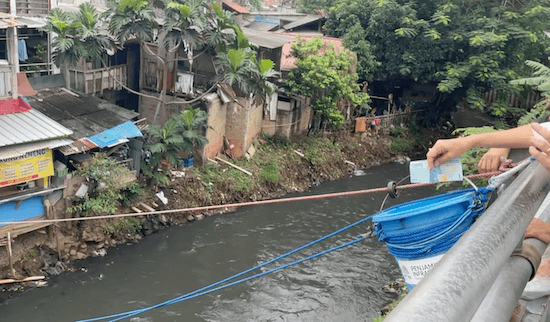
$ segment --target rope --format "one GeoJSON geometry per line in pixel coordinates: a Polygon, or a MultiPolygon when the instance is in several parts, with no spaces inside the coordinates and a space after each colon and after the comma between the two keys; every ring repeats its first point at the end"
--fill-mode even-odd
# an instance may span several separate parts
{"type": "MultiPolygon", "coordinates": [[[[286,198],[228,204],[206,206],[185,208],[164,210],[136,213],[131,213],[71,218],[50,219],[38,220],[16,221],[0,221],[0,224],[8,224],[12,225],[21,224],[26,224],[53,223],[90,220],[107,219],[139,216],[167,214],[176,214],[186,212],[193,212],[242,207],[249,206],[282,203],[296,201],[304,201],[338,197],[345,197],[373,193],[388,192],[385,186],[380,188],[375,188],[355,191],[331,193],[318,195],[286,198]]],[[[442,182],[431,182],[429,183],[417,183],[398,186],[397,189],[402,190],[433,185],[442,182]]],[[[500,171],[495,171],[482,174],[470,175],[466,178],[473,179],[485,178],[504,173],[500,171]]]]}
{"type": "MultiPolygon", "coordinates": [[[[110,319],[111,322],[119,321],[160,307],[173,304],[195,298],[219,290],[260,277],[323,255],[330,252],[355,244],[365,239],[365,235],[361,235],[355,239],[334,247],[294,261],[248,277],[229,282],[241,276],[291,255],[313,245],[353,227],[372,219],[373,216],[369,216],[346,226],[336,231],[272,259],[224,279],[194,291],[167,301],[145,308],[111,315],[78,321],[79,322],[90,322],[110,319]]],[[[260,204],[285,202],[299,200],[312,200],[316,199],[340,196],[348,196],[376,192],[382,192],[387,190],[387,188],[375,188],[366,190],[301,197],[236,204],[231,205],[234,207],[242,205],[260,204]]],[[[424,242],[421,246],[435,240],[439,240],[447,235],[457,227],[467,218],[478,211],[468,209],[447,231],[437,234],[430,240],[424,242]]],[[[434,183],[422,183],[420,184],[412,184],[398,187],[404,189],[429,185],[434,183]]],[[[493,175],[493,173],[473,175],[474,178],[484,177],[493,175]]],[[[474,202],[476,210],[482,210],[483,208],[480,203],[474,202]]],[[[483,192],[479,194],[490,193],[489,189],[483,188],[483,192]]],[[[439,247],[446,247],[450,243],[446,241],[439,247]]],[[[459,232],[461,235],[464,229],[459,232]]],[[[403,248],[409,245],[404,244],[403,248]]]]}
{"type": "Polygon", "coordinates": [[[253,278],[259,277],[267,274],[302,262],[310,259],[315,258],[327,253],[356,243],[364,239],[363,235],[354,240],[350,241],[346,243],[329,249],[272,269],[265,272],[259,273],[249,277],[238,280],[222,286],[219,285],[251,272],[262,267],[280,260],[313,245],[369,220],[373,217],[369,216],[342,228],[336,231],[279,256],[229,277],[189,293],[147,308],[96,318],[77,321],[78,322],[89,322],[103,320],[113,318],[119,318],[111,321],[116,321],[159,307],[172,304],[183,301],[203,295],[231,286],[247,281],[253,278]]]}

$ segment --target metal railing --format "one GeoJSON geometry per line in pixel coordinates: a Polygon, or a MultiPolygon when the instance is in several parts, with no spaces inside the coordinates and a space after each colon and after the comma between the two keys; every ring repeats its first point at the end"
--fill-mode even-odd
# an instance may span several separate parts
{"type": "Polygon", "coordinates": [[[414,322],[440,322],[444,321],[455,322],[471,321],[477,310],[480,318],[490,317],[489,321],[509,321],[511,313],[528,279],[533,273],[532,267],[517,259],[509,258],[522,240],[526,229],[549,190],[550,173],[536,161],[528,167],[497,199],[458,242],[453,246],[441,260],[402,301],[386,319],[387,322],[401,321],[414,322]],[[507,298],[506,305],[499,304],[491,299],[495,291],[489,292],[492,287],[499,292],[498,297],[507,298]],[[512,279],[517,279],[515,287],[510,287],[507,283],[512,279]],[[490,310],[488,315],[482,311],[486,309],[490,310]],[[506,272],[513,266],[512,273],[506,272]],[[488,302],[482,303],[487,298],[488,302]]]}
{"type": "Polygon", "coordinates": [[[121,83],[126,86],[128,81],[127,76],[127,65],[123,64],[104,68],[84,71],[78,70],[70,70],[70,86],[74,89],[89,94],[100,92],[107,89],[121,90],[122,86],[121,83]],[[114,81],[114,78],[119,81],[114,81]]]}

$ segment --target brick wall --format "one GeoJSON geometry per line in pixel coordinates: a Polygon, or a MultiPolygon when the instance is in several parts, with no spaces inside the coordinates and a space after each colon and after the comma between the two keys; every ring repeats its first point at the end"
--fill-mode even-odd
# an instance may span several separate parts
{"type": "Polygon", "coordinates": [[[267,118],[262,121],[262,132],[268,135],[276,135],[288,139],[294,136],[298,136],[307,133],[308,127],[313,115],[313,111],[309,105],[303,105],[291,111],[277,110],[277,121],[270,121],[267,118]]]}
{"type": "Polygon", "coordinates": [[[219,151],[223,149],[223,140],[225,133],[226,124],[227,104],[222,104],[222,103],[217,94],[210,94],[205,97],[208,106],[207,109],[209,116],[207,123],[208,124],[208,128],[206,132],[206,137],[208,140],[208,144],[203,149],[203,160],[207,160],[209,158],[213,159],[219,151]]]}

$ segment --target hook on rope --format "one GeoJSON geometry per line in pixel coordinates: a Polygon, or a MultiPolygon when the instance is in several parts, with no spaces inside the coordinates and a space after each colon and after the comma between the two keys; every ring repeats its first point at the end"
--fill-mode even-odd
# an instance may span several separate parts
{"type": "Polygon", "coordinates": [[[397,185],[394,181],[390,181],[389,183],[388,181],[387,189],[389,196],[393,199],[397,198],[399,196],[399,192],[397,189],[397,185]]]}

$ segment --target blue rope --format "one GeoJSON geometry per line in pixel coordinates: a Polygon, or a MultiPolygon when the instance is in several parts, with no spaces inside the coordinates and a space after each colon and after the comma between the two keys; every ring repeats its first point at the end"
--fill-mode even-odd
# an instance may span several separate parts
{"type": "Polygon", "coordinates": [[[219,286],[215,288],[202,292],[191,295],[185,296],[175,299],[164,302],[150,307],[128,312],[127,311],[125,315],[109,321],[110,322],[120,321],[121,320],[156,308],[164,306],[173,304],[184,301],[216,291],[259,277],[272,273],[277,271],[300,263],[323,255],[328,253],[351,245],[360,242],[365,238],[362,236],[360,236],[355,239],[338,246],[333,247],[324,251],[320,252],[292,262],[287,264],[276,267],[267,271],[250,276],[230,283],[225,285],[219,286]]]}
{"type": "MultiPolygon", "coordinates": [[[[401,205],[398,211],[389,212],[389,216],[396,216],[397,219],[377,222],[375,228],[375,234],[378,235],[380,241],[384,241],[388,247],[391,254],[398,258],[407,258],[412,259],[429,256],[444,252],[450,248],[469,228],[478,216],[482,214],[485,208],[489,193],[493,191],[494,187],[484,187],[478,189],[464,212],[443,218],[437,218],[425,217],[428,219],[420,226],[414,227],[407,219],[415,214],[407,215],[410,209],[401,205]],[[385,226],[387,222],[390,226],[385,226]]],[[[447,202],[446,199],[438,200],[433,203],[431,197],[413,202],[413,205],[427,204],[432,205],[447,202]]],[[[432,211],[427,211],[421,214],[423,217],[432,211]]],[[[383,218],[384,213],[380,213],[375,216],[383,218]]],[[[459,194],[462,192],[454,192],[453,194],[459,194]]],[[[468,190],[464,190],[463,193],[468,193],[468,190]]],[[[412,222],[417,223],[418,219],[412,222]]]]}
{"type": "MultiPolygon", "coordinates": [[[[189,293],[165,302],[156,305],[150,308],[148,308],[106,316],[76,321],[77,322],[90,322],[122,317],[125,318],[131,316],[130,314],[135,315],[134,312],[140,313],[150,309],[174,303],[198,296],[197,294],[203,295],[211,291],[205,291],[228,281],[229,281],[272,263],[289,256],[311,246],[351,228],[367,221],[373,217],[369,216],[354,223],[348,225],[336,231],[304,245],[279,256],[229,277],[189,293]]],[[[333,249],[329,251],[332,251],[346,246],[349,244],[347,243],[333,249]]],[[[292,265],[287,264],[276,268],[276,270],[287,267],[292,265]]],[[[265,275],[264,272],[250,277],[257,277],[265,275]]],[[[293,265],[305,260],[314,255],[312,255],[300,261],[294,262],[293,265]]],[[[222,288],[231,285],[236,282],[232,282],[232,283],[222,286],[222,288]]],[[[318,253],[322,255],[327,251],[318,253]]],[[[356,239],[354,243],[360,241],[356,239]]],[[[115,322],[119,320],[111,320],[115,322]]]]}

